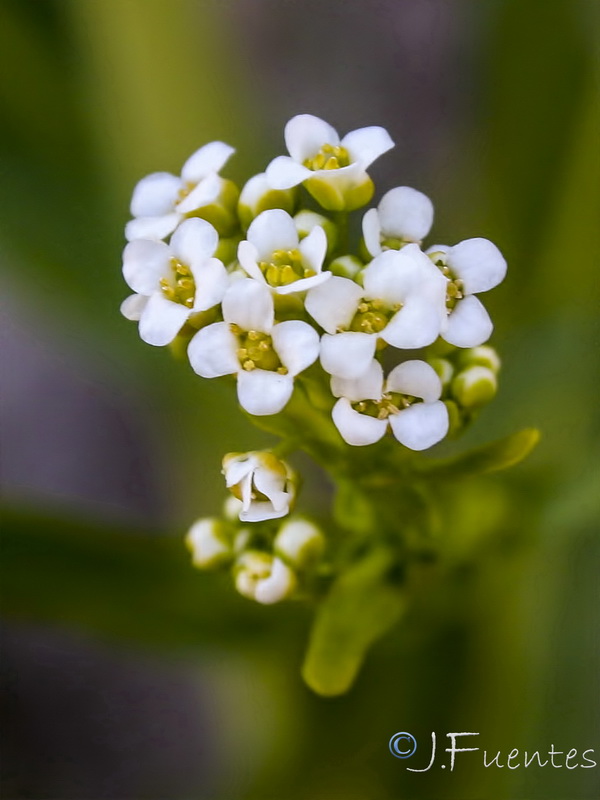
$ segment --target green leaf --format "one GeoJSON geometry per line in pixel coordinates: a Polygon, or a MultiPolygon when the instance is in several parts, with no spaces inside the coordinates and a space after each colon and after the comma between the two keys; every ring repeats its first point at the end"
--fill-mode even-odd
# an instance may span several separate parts
{"type": "Polygon", "coordinates": [[[394,565],[394,558],[390,551],[380,549],[373,552],[343,574],[333,585],[318,613],[312,630],[308,649],[303,667],[303,678],[313,691],[325,696],[335,696],[345,693],[352,685],[361,667],[369,647],[398,621],[404,609],[404,596],[398,585],[394,585],[390,579],[390,572],[394,565]]]}
{"type": "Polygon", "coordinates": [[[534,428],[529,428],[474,449],[455,457],[425,463],[419,469],[419,473],[428,477],[457,479],[464,476],[481,474],[506,469],[517,464],[527,457],[536,445],[540,437],[540,431],[534,428]]]}

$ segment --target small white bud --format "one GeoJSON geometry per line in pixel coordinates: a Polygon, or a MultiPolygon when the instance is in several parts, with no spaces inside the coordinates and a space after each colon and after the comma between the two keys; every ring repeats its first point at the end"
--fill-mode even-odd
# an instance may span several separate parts
{"type": "Polygon", "coordinates": [[[190,529],[185,539],[187,547],[191,551],[193,564],[200,568],[211,568],[220,566],[229,561],[232,556],[231,548],[224,530],[223,522],[215,518],[204,518],[196,521],[190,529]]]}
{"type": "Polygon", "coordinates": [[[260,551],[247,551],[240,556],[234,567],[235,585],[238,592],[244,596],[263,604],[272,604],[280,601],[289,596],[295,590],[297,581],[294,573],[281,559],[260,551]]]}
{"type": "Polygon", "coordinates": [[[318,560],[324,549],[325,541],[322,533],[318,527],[309,521],[296,518],[285,522],[278,532],[274,541],[274,553],[296,568],[303,568],[318,560]]]}
{"type": "Polygon", "coordinates": [[[468,409],[480,407],[491,401],[497,392],[497,381],[495,373],[490,369],[486,367],[476,365],[467,368],[459,373],[452,382],[452,393],[460,405],[468,409]]]}
{"type": "Polygon", "coordinates": [[[293,471],[287,464],[268,451],[254,451],[246,453],[230,453],[223,458],[223,470],[227,487],[237,499],[242,502],[238,513],[239,519],[244,522],[253,522],[279,518],[287,515],[295,497],[296,487],[293,471]]]}

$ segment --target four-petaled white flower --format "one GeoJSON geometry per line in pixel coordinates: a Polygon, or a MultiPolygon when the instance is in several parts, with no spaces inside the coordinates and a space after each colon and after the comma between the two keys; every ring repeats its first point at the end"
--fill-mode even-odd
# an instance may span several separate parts
{"type": "Polygon", "coordinates": [[[210,378],[237,373],[237,394],[241,406],[252,415],[268,415],[277,413],[283,409],[292,395],[294,378],[315,361],[319,353],[319,336],[312,326],[297,319],[275,323],[273,296],[268,287],[254,279],[242,278],[230,285],[222,301],[223,322],[214,323],[200,330],[191,340],[188,350],[189,360],[195,372],[203,377],[210,378]]]}
{"type": "Polygon", "coordinates": [[[440,399],[442,388],[440,380],[431,366],[423,361],[411,360],[402,363],[392,369],[384,383],[382,366],[374,360],[364,375],[357,379],[349,380],[333,377],[331,381],[332,393],[339,398],[332,412],[333,421],[344,440],[350,445],[359,446],[373,444],[384,436],[389,426],[398,442],[413,450],[425,450],[444,438],[448,430],[449,420],[446,406],[440,399]]]}
{"type": "Polygon", "coordinates": [[[365,213],[362,223],[363,234],[366,248],[374,258],[386,249],[398,249],[408,242],[420,242],[429,232],[433,223],[434,209],[431,200],[424,194],[410,187],[403,186],[391,189],[382,198],[377,208],[371,209],[365,213]]]}
{"type": "Polygon", "coordinates": [[[139,181],[134,190],[130,208],[133,219],[126,225],[125,234],[128,242],[139,238],[160,240],[167,237],[187,215],[214,202],[221,192],[223,181],[218,174],[235,149],[219,140],[205,145],[195,152],[184,164],[180,177],[166,172],[152,173],[139,181]]]}
{"type": "Polygon", "coordinates": [[[335,276],[321,286],[309,291],[305,304],[307,311],[326,331],[321,340],[321,363],[326,372],[344,378],[357,378],[366,371],[374,356],[378,338],[397,348],[414,349],[429,345],[437,338],[445,317],[444,299],[446,282],[440,272],[414,243],[399,251],[391,250],[381,253],[362,272],[363,287],[349,279],[335,276]]]}
{"type": "Polygon", "coordinates": [[[372,195],[372,185],[366,170],[374,160],[394,146],[392,139],[384,128],[377,126],[366,127],[350,132],[341,140],[336,130],[326,122],[314,115],[302,114],[292,118],[285,126],[284,136],[289,155],[276,157],[266,168],[267,179],[274,189],[286,189],[305,182],[307,187],[324,207],[333,210],[353,209],[366,203],[372,195]],[[360,191],[364,185],[368,189],[360,191]]]}
{"type": "Polygon", "coordinates": [[[321,271],[327,248],[327,239],[323,228],[317,226],[300,242],[294,220],[288,213],[280,209],[263,211],[251,224],[247,233],[247,239],[239,243],[238,259],[242,267],[250,277],[267,284],[276,294],[286,294],[307,290],[322,283],[331,277],[331,273],[321,271]]]}
{"type": "Polygon", "coordinates": [[[223,458],[223,470],[227,487],[242,503],[239,513],[239,519],[244,522],[253,522],[279,518],[287,515],[295,496],[296,489],[291,469],[287,464],[268,451],[254,451],[245,453],[230,453],[223,458]]]}
{"type": "Polygon", "coordinates": [[[138,321],[141,339],[151,345],[162,346],[171,342],[191,315],[212,308],[220,303],[225,293],[228,283],[227,271],[221,261],[212,257],[218,245],[218,233],[208,222],[200,219],[190,219],[181,224],[171,238],[170,244],[150,239],[136,239],[126,246],[123,255],[123,275],[130,288],[137,292],[125,300],[121,307],[122,314],[129,319],[138,321]]]}
{"type": "Polygon", "coordinates": [[[426,251],[447,279],[446,295],[447,317],[440,334],[445,341],[458,347],[467,348],[479,346],[489,339],[493,329],[493,324],[485,308],[475,294],[487,291],[500,284],[506,275],[507,264],[499,249],[489,240],[477,237],[465,240],[452,247],[437,244],[426,251]]]}

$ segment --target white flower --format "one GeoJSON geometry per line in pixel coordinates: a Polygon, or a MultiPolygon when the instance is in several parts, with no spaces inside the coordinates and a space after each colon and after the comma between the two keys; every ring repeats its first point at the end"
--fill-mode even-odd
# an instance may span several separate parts
{"type": "Polygon", "coordinates": [[[255,218],[248,230],[246,240],[240,242],[238,250],[238,260],[249,276],[268,285],[276,294],[287,294],[299,291],[305,291],[324,282],[331,277],[331,273],[321,271],[327,248],[327,238],[323,229],[317,225],[300,243],[295,223],[291,216],[283,209],[266,210],[255,218]]]}
{"type": "Polygon", "coordinates": [[[241,554],[234,567],[235,583],[237,591],[244,596],[263,604],[272,604],[283,600],[293,592],[297,584],[295,573],[280,559],[262,551],[250,550],[241,554]]]}
{"type": "Polygon", "coordinates": [[[343,438],[348,444],[358,446],[373,444],[384,436],[389,426],[397,440],[412,450],[424,450],[439,442],[446,434],[450,425],[446,405],[439,400],[442,388],[440,380],[432,367],[423,361],[410,360],[393,368],[384,384],[382,366],[374,360],[365,374],[358,379],[348,380],[333,377],[331,383],[333,394],[340,398],[332,410],[333,421],[343,438]]]}
{"type": "Polygon", "coordinates": [[[218,566],[232,559],[232,549],[224,530],[224,525],[220,520],[213,518],[204,518],[196,521],[190,529],[186,537],[186,544],[192,555],[193,564],[200,568],[209,568],[218,566]]]}
{"type": "Polygon", "coordinates": [[[286,189],[304,182],[307,188],[325,208],[332,210],[354,209],[367,202],[372,195],[373,187],[366,170],[374,160],[391,148],[394,143],[385,129],[375,126],[358,129],[349,133],[341,140],[335,129],[323,120],[312,115],[304,114],[293,117],[286,125],[284,136],[289,156],[279,156],[268,165],[266,173],[271,186],[276,189],[286,189]]]}
{"type": "Polygon", "coordinates": [[[120,308],[124,316],[132,320],[138,320],[141,339],[151,345],[162,346],[171,342],[191,315],[213,307],[221,302],[228,283],[227,271],[221,261],[212,257],[218,245],[218,233],[208,222],[200,219],[185,220],[173,235],[169,244],[155,240],[139,239],[129,243],[123,252],[123,275],[130,288],[137,292],[125,300],[120,308]]]}
{"type": "Polygon", "coordinates": [[[267,286],[249,278],[242,278],[231,284],[223,299],[222,306],[224,321],[207,326],[198,332],[191,341],[188,350],[190,362],[195,372],[203,377],[210,378],[236,373],[238,400],[245,410],[254,415],[270,415],[281,411],[292,395],[294,377],[313,363],[319,355],[319,336],[311,326],[299,320],[290,320],[275,324],[273,297],[267,286]]]}
{"type": "Polygon", "coordinates": [[[356,378],[365,372],[373,358],[378,338],[397,348],[414,349],[431,344],[438,336],[445,317],[444,294],[446,282],[416,244],[409,244],[400,251],[391,250],[381,253],[362,271],[363,288],[349,279],[334,276],[323,285],[309,291],[305,303],[307,311],[325,330],[321,343],[321,362],[324,369],[331,374],[344,378],[356,378]]]}
{"type": "Polygon", "coordinates": [[[412,188],[403,186],[391,189],[382,198],[377,209],[371,209],[365,213],[362,223],[363,232],[366,248],[372,256],[376,256],[386,249],[398,249],[407,242],[420,242],[430,231],[433,221],[434,211],[432,202],[426,195],[412,188]]]}
{"type": "Polygon", "coordinates": [[[239,217],[243,227],[247,228],[256,217],[265,210],[278,208],[292,213],[296,203],[297,190],[293,189],[284,191],[272,189],[267,179],[266,173],[259,173],[250,178],[243,187],[239,197],[238,208],[239,217]]]}
{"type": "Polygon", "coordinates": [[[440,335],[448,342],[458,347],[475,347],[486,342],[493,330],[493,324],[485,308],[475,294],[487,291],[498,285],[505,278],[507,267],[506,261],[496,246],[485,238],[471,238],[463,241],[452,247],[437,245],[428,249],[427,253],[440,268],[447,280],[447,318],[440,335]]]}
{"type": "Polygon", "coordinates": [[[131,202],[130,210],[134,219],[127,224],[125,234],[128,242],[139,238],[148,239],[163,239],[173,232],[182,219],[187,215],[214,202],[222,191],[224,181],[217,175],[233,152],[233,148],[222,142],[216,141],[205,145],[193,154],[184,164],[180,177],[166,172],[152,173],[139,181],[134,190],[131,202]]]}
{"type": "Polygon", "coordinates": [[[242,503],[239,513],[239,519],[244,522],[252,522],[279,518],[287,515],[295,497],[296,489],[292,471],[287,464],[268,451],[255,451],[246,453],[230,453],[223,458],[223,470],[227,487],[242,503]]]}

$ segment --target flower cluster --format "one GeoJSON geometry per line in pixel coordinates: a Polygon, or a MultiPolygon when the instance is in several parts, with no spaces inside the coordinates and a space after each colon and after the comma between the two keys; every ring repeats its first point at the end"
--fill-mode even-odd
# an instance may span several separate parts
{"type": "MultiPolygon", "coordinates": [[[[227,143],[210,142],[187,159],[179,176],[162,172],[144,177],[134,189],[123,257],[123,276],[133,292],[121,305],[124,316],[139,323],[140,337],[150,345],[184,347],[194,373],[205,379],[235,376],[239,405],[254,418],[280,416],[302,436],[328,436],[329,447],[341,452],[395,440],[409,451],[421,451],[460,431],[495,394],[499,360],[487,343],[493,323],[478,296],[499,284],[506,274],[506,261],[493,243],[480,237],[453,244],[422,247],[433,223],[433,203],[422,193],[405,185],[391,189],[351,227],[349,213],[370,203],[375,189],[367,168],[394,145],[383,127],[363,127],[340,138],[335,129],[317,117],[305,114],[294,117],[284,128],[288,155],[280,155],[240,188],[219,174],[234,151],[227,143]],[[299,392],[307,401],[313,423],[290,412],[299,392]]],[[[321,550],[322,534],[307,520],[275,522],[290,514],[298,484],[290,467],[269,451],[228,455],[223,462],[226,484],[234,496],[236,522],[231,521],[231,502],[223,519],[199,520],[187,536],[197,567],[232,565],[238,591],[263,603],[275,602],[295,592],[321,550]]]]}

